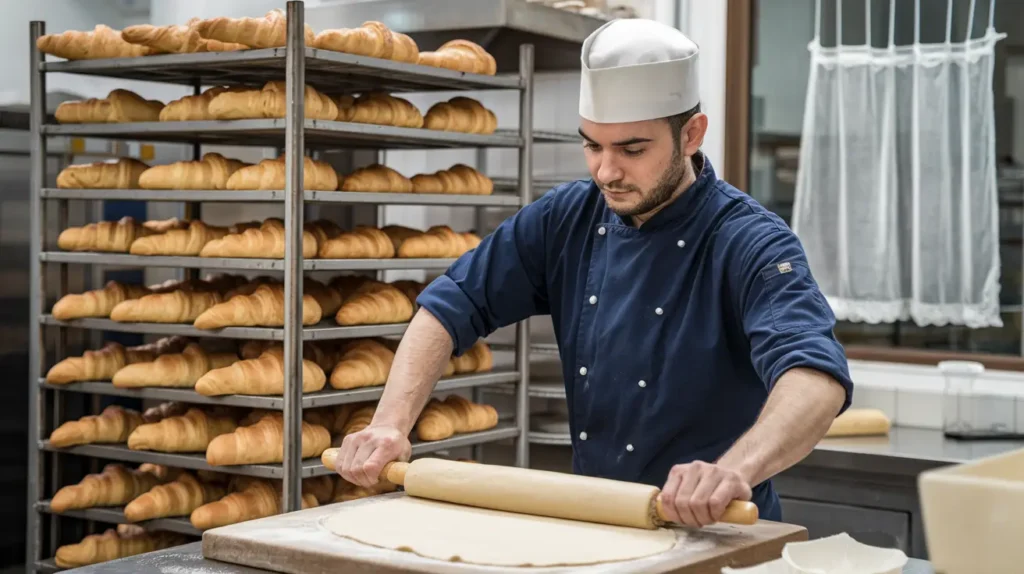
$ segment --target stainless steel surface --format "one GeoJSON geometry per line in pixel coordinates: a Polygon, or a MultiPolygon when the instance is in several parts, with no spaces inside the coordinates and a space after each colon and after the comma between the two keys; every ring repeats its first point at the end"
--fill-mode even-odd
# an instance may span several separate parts
{"type": "Polygon", "coordinates": [[[906,512],[839,504],[800,500],[781,499],[783,521],[807,527],[809,538],[813,539],[845,533],[862,543],[880,547],[899,549],[906,553],[911,553],[911,515],[906,512]]]}
{"type": "MultiPolygon", "coordinates": [[[[49,514],[98,521],[113,525],[129,523],[123,512],[123,507],[101,507],[66,511],[61,513],[55,513],[50,506],[50,500],[42,500],[35,505],[37,511],[49,514]]],[[[195,536],[201,536],[201,531],[193,526],[187,517],[179,517],[177,518],[166,518],[149,520],[133,523],[151,531],[166,531],[195,536]]]]}
{"type": "MultiPolygon", "coordinates": [[[[275,410],[283,410],[283,396],[271,396],[230,395],[218,397],[203,396],[190,389],[164,388],[119,388],[108,382],[97,381],[81,382],[59,385],[51,385],[40,379],[39,384],[48,389],[57,388],[70,392],[117,396],[164,401],[179,401],[197,404],[204,404],[275,410]]],[[[346,390],[329,389],[313,393],[305,393],[302,398],[302,409],[378,400],[383,392],[383,386],[346,390]]],[[[517,382],[520,376],[514,371],[496,371],[494,372],[454,376],[441,379],[435,387],[434,393],[492,385],[517,382]]]]}
{"type": "MultiPolygon", "coordinates": [[[[519,69],[523,87],[520,93],[520,111],[519,115],[520,135],[524,145],[519,152],[518,177],[520,201],[524,207],[532,201],[533,193],[532,179],[533,163],[534,49],[533,45],[525,44],[519,48],[519,69]]],[[[529,423],[530,341],[530,330],[528,320],[524,320],[516,324],[516,362],[520,377],[517,390],[516,411],[516,420],[519,425],[519,434],[516,445],[516,466],[528,468],[530,447],[527,435],[529,423]]]]}
{"type": "MultiPolygon", "coordinates": [[[[159,267],[238,270],[284,271],[286,259],[214,258],[178,256],[144,256],[116,253],[52,252],[42,252],[41,261],[48,262],[72,263],[118,267],[159,267]]],[[[305,259],[302,266],[305,271],[382,270],[447,269],[456,259],[305,259]]]]}
{"type": "Polygon", "coordinates": [[[286,120],[285,258],[287,262],[284,275],[284,365],[285,383],[283,402],[284,427],[282,507],[286,513],[301,509],[302,398],[303,366],[302,359],[303,273],[303,228],[304,220],[302,191],[304,187],[304,133],[303,129],[305,81],[304,50],[304,11],[302,2],[292,0],[287,3],[287,39],[286,72],[287,115],[286,120]]]}
{"type": "MultiPolygon", "coordinates": [[[[42,201],[38,192],[46,183],[46,142],[40,130],[45,118],[45,78],[39,71],[44,56],[36,46],[37,39],[45,33],[45,23],[33,20],[30,24],[30,152],[30,226],[31,230],[29,304],[29,382],[39,379],[45,358],[42,325],[33,319],[43,312],[44,290],[42,270],[39,258],[45,236],[42,201]]],[[[29,384],[28,402],[28,473],[37,479],[28,479],[26,526],[26,563],[31,564],[38,559],[42,544],[42,532],[39,515],[34,510],[34,502],[40,498],[40,482],[45,474],[44,459],[36,448],[36,442],[46,434],[45,424],[44,401],[40,400],[41,390],[35,385],[29,384]]]]}
{"type": "Polygon", "coordinates": [[[558,446],[571,446],[571,440],[570,436],[566,434],[535,431],[528,431],[528,441],[530,444],[534,444],[558,446]]]}
{"type": "MultiPolygon", "coordinates": [[[[266,570],[250,568],[213,560],[207,560],[202,557],[201,542],[196,542],[142,555],[95,565],[76,570],[76,574],[141,574],[151,572],[193,572],[205,574],[269,574],[266,570]]],[[[903,570],[903,574],[936,574],[927,561],[910,559],[903,570]]]]}
{"type": "MultiPolygon", "coordinates": [[[[286,47],[228,52],[159,55],[137,58],[49,62],[44,65],[45,71],[194,85],[259,85],[286,77],[286,47]]],[[[362,92],[371,89],[389,92],[510,89],[518,89],[518,76],[487,76],[309,48],[304,48],[306,82],[315,88],[332,93],[362,92]]]]}
{"type": "Polygon", "coordinates": [[[806,467],[824,466],[835,469],[849,469],[915,476],[922,471],[950,464],[957,464],[1017,449],[1024,449],[1024,441],[959,441],[945,438],[941,430],[904,427],[894,427],[888,437],[827,438],[820,441],[811,454],[799,464],[806,467]]]}
{"type": "MultiPolygon", "coordinates": [[[[187,324],[137,323],[121,323],[102,318],[87,318],[68,321],[58,321],[48,314],[42,316],[41,320],[43,325],[59,325],[69,327],[107,331],[199,337],[211,337],[241,339],[283,340],[285,331],[281,328],[259,327],[231,327],[215,330],[201,330],[187,324]]],[[[358,338],[397,335],[401,335],[407,327],[407,323],[384,325],[350,326],[346,327],[338,326],[329,319],[314,326],[303,328],[303,339],[307,341],[358,338]]]]}
{"type": "MultiPolygon", "coordinates": [[[[185,201],[253,203],[258,202],[283,202],[285,194],[283,190],[251,191],[229,191],[217,190],[201,191],[189,190],[69,189],[46,188],[41,191],[45,199],[82,199],[105,200],[115,199],[145,201],[163,201],[178,202],[185,201]]],[[[390,205],[440,205],[502,207],[516,207],[520,205],[519,197],[508,194],[479,195],[389,193],[340,192],[332,191],[308,191],[304,191],[304,201],[308,203],[365,204],[390,205]]]]}
{"type": "MultiPolygon", "coordinates": [[[[146,122],[111,124],[75,124],[43,126],[44,133],[50,136],[94,137],[145,141],[189,143],[195,140],[205,144],[278,146],[284,135],[286,119],[243,119],[227,121],[146,122]]],[[[305,119],[304,124],[306,135],[305,143],[308,147],[343,148],[419,149],[428,148],[472,148],[480,146],[513,148],[522,145],[518,137],[499,135],[488,135],[332,121],[305,119]]]]}
{"type": "Polygon", "coordinates": [[[422,51],[435,49],[448,40],[463,38],[479,43],[495,57],[499,73],[514,73],[519,69],[519,45],[532,44],[540,56],[535,64],[538,71],[578,70],[580,50],[583,40],[606,21],[520,0],[364,0],[337,4],[328,4],[307,9],[307,16],[325,28],[358,26],[366,20],[378,20],[394,30],[408,34],[416,41],[422,51]]]}
{"type": "MultiPolygon", "coordinates": [[[[184,190],[140,190],[118,189],[109,190],[91,189],[67,189],[45,188],[41,191],[45,199],[86,199],[101,200],[118,199],[129,200],[179,202],[184,201],[258,203],[283,202],[284,190],[250,191],[230,191],[212,190],[206,191],[184,190]]],[[[340,192],[332,191],[306,191],[303,196],[306,203],[324,203],[366,205],[423,205],[501,207],[516,207],[520,205],[518,195],[504,194],[480,195],[390,193],[340,192]]]]}

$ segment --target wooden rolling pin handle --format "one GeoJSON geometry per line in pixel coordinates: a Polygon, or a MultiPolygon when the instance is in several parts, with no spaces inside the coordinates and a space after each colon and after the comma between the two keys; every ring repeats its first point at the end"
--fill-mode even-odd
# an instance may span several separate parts
{"type": "MultiPolygon", "coordinates": [[[[757,522],[759,514],[757,506],[753,503],[748,501],[735,500],[729,503],[724,513],[718,522],[745,525],[752,525],[757,522]]],[[[656,499],[656,517],[665,524],[671,522],[667,517],[664,510],[659,495],[656,499]]]]}
{"type": "MultiPolygon", "coordinates": [[[[380,474],[380,480],[384,481],[388,481],[396,485],[403,485],[406,472],[410,463],[397,461],[386,464],[383,468],[380,474]]],[[[321,455],[321,461],[324,466],[329,469],[336,470],[337,457],[339,450],[338,448],[328,448],[321,455]]]]}

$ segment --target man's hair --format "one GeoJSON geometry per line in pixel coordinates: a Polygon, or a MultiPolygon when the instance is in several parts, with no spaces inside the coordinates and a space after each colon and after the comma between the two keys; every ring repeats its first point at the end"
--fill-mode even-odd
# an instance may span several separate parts
{"type": "Polygon", "coordinates": [[[701,111],[700,102],[690,110],[664,118],[668,121],[672,135],[675,148],[678,149],[681,137],[681,131],[686,123],[695,115],[701,111]]]}

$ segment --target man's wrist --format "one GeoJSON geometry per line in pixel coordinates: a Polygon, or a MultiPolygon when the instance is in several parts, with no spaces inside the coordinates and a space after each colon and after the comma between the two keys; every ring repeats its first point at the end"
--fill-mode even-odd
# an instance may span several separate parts
{"type": "Polygon", "coordinates": [[[759,483],[758,477],[760,472],[759,466],[749,459],[745,459],[732,455],[732,453],[727,453],[715,463],[719,466],[737,473],[740,477],[748,486],[752,487],[759,483]]]}

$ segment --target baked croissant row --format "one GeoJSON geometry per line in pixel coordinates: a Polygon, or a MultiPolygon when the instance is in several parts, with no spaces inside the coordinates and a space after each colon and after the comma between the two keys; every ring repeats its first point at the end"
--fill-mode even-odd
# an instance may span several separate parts
{"type": "Polygon", "coordinates": [[[158,121],[160,112],[164,106],[162,102],[145,99],[132,91],[121,89],[115,89],[110,92],[106,98],[93,98],[75,101],[67,101],[60,104],[54,112],[56,120],[60,123],[65,124],[98,123],[121,123],[158,121]]]}
{"type": "Polygon", "coordinates": [[[315,36],[311,46],[315,48],[408,63],[419,63],[419,50],[417,44],[408,35],[392,31],[382,23],[375,21],[367,21],[357,28],[347,29],[330,29],[322,31],[315,36]]]}
{"type": "Polygon", "coordinates": [[[498,424],[498,415],[496,409],[490,405],[474,403],[458,395],[450,395],[443,402],[433,397],[428,403],[417,420],[415,429],[418,438],[423,441],[433,441],[445,439],[457,434],[472,432],[478,432],[492,428],[498,424]]]}
{"type": "Polygon", "coordinates": [[[479,134],[493,134],[497,128],[497,119],[494,112],[483,106],[479,101],[461,96],[457,96],[445,102],[440,102],[433,105],[424,117],[424,127],[427,129],[479,134]]]}
{"type": "Polygon", "coordinates": [[[203,38],[194,27],[199,22],[199,18],[192,18],[184,25],[153,26],[146,24],[126,27],[121,33],[121,38],[128,43],[149,48],[152,53],[188,53],[234,51],[248,49],[245,45],[203,38]]]}
{"type": "Polygon", "coordinates": [[[346,94],[334,99],[337,109],[337,121],[414,128],[424,128],[424,117],[417,107],[407,100],[381,92],[371,92],[355,97],[346,94]]]}
{"type": "MultiPolygon", "coordinates": [[[[240,483],[237,489],[221,498],[198,507],[191,512],[190,521],[197,529],[204,530],[276,515],[282,512],[280,504],[282,499],[280,487],[267,480],[251,479],[240,483]]],[[[320,506],[318,500],[313,493],[303,493],[302,498],[302,509],[320,506]]]]}
{"type": "Polygon", "coordinates": [[[456,233],[450,227],[443,225],[434,226],[424,232],[397,225],[389,225],[382,229],[392,242],[397,258],[457,258],[480,244],[482,238],[472,233],[456,233]]]}
{"type": "MultiPolygon", "coordinates": [[[[283,462],[284,427],[282,414],[277,412],[264,415],[258,422],[251,425],[239,427],[232,432],[214,438],[206,450],[207,463],[214,466],[273,463],[283,462]]],[[[322,426],[302,421],[301,442],[302,458],[318,457],[330,446],[331,440],[330,432],[322,426]]]]}
{"type": "MultiPolygon", "coordinates": [[[[245,17],[240,18],[220,17],[198,21],[193,23],[194,28],[202,38],[209,40],[216,40],[221,42],[241,44],[253,48],[268,48],[283,47],[286,43],[287,17],[283,10],[277,8],[267,12],[264,16],[259,18],[245,17]]],[[[304,43],[308,46],[313,45],[315,36],[311,28],[308,24],[304,26],[304,43]]]]}
{"type": "Polygon", "coordinates": [[[103,410],[101,414],[84,416],[80,419],[66,422],[62,424],[51,433],[49,441],[52,446],[60,448],[86,444],[101,444],[122,443],[126,441],[131,433],[144,421],[138,412],[115,405],[110,405],[103,410]]]}
{"type": "Polygon", "coordinates": [[[217,152],[208,152],[199,161],[180,161],[165,165],[155,166],[145,170],[138,178],[138,186],[143,189],[218,190],[226,189],[229,178],[240,169],[252,165],[238,160],[226,158],[217,152]]]}
{"type": "Polygon", "coordinates": [[[56,183],[58,188],[69,189],[137,189],[140,185],[140,176],[150,168],[146,163],[130,158],[119,158],[119,159],[71,165],[61,170],[57,176],[56,183]]]}
{"type": "Polygon", "coordinates": [[[476,43],[462,39],[456,39],[445,43],[435,51],[419,53],[418,64],[450,69],[463,72],[488,75],[496,75],[496,62],[493,56],[476,43]]]}
{"type": "Polygon", "coordinates": [[[137,522],[159,518],[178,516],[188,516],[199,507],[222,498],[226,493],[226,489],[220,485],[202,482],[190,473],[181,472],[175,479],[164,484],[157,485],[128,502],[124,509],[125,519],[130,522],[137,522]]]}
{"type": "MultiPolygon", "coordinates": [[[[278,344],[265,350],[256,359],[244,359],[222,367],[211,370],[202,375],[195,384],[195,391],[206,396],[214,396],[234,394],[249,395],[283,395],[285,385],[284,362],[284,348],[278,344]]],[[[322,368],[313,360],[303,359],[303,369],[302,388],[303,392],[315,392],[323,389],[326,382],[326,376],[322,368]]]]}
{"type": "Polygon", "coordinates": [[[107,464],[101,473],[87,475],[77,484],[65,486],[57,491],[51,501],[50,506],[53,511],[60,513],[69,510],[108,506],[118,506],[126,504],[162,482],[155,474],[138,470],[130,470],[119,464],[107,464]]]}
{"type": "Polygon", "coordinates": [[[235,430],[237,423],[231,416],[219,415],[196,408],[190,408],[184,415],[169,417],[155,423],[148,423],[138,426],[127,438],[128,448],[134,450],[145,450],[161,452],[204,452],[215,437],[235,430]]]}
{"type": "Polygon", "coordinates": [[[239,359],[235,352],[209,352],[196,343],[189,343],[182,352],[162,355],[151,360],[138,362],[122,367],[113,374],[112,383],[116,388],[164,387],[193,388],[200,379],[210,371],[228,366],[239,359]]]}
{"type": "MultiPolygon", "coordinates": [[[[209,102],[207,111],[214,119],[225,120],[272,118],[286,118],[287,100],[286,82],[281,81],[269,81],[261,89],[225,90],[215,95],[209,102]]],[[[335,120],[338,115],[337,105],[331,98],[306,84],[304,93],[305,119],[335,120]]]]}
{"type": "Polygon", "coordinates": [[[100,23],[92,31],[77,31],[71,30],[56,34],[49,34],[39,37],[36,42],[37,48],[44,53],[70,60],[78,60],[137,57],[152,54],[153,50],[145,46],[135,45],[124,40],[120,32],[100,23]]]}
{"type": "MultiPolygon", "coordinates": [[[[244,167],[233,173],[226,183],[226,189],[235,190],[281,190],[285,189],[286,169],[286,160],[283,155],[277,158],[261,160],[258,164],[244,167]]],[[[338,189],[338,176],[333,167],[328,163],[306,157],[303,164],[303,187],[307,190],[318,190],[333,191],[338,189]]]]}
{"type": "Polygon", "coordinates": [[[109,342],[100,350],[86,351],[79,357],[68,357],[55,364],[47,373],[46,381],[51,384],[64,384],[81,381],[102,381],[111,380],[117,372],[132,364],[156,360],[159,355],[178,352],[185,346],[184,338],[170,337],[153,344],[126,348],[118,342],[109,342]]]}
{"type": "Polygon", "coordinates": [[[56,551],[55,560],[56,565],[61,568],[76,568],[169,548],[184,544],[187,539],[183,535],[165,532],[152,533],[145,531],[129,534],[119,534],[117,530],[109,529],[102,534],[88,535],[78,543],[60,546],[56,551]]]}

